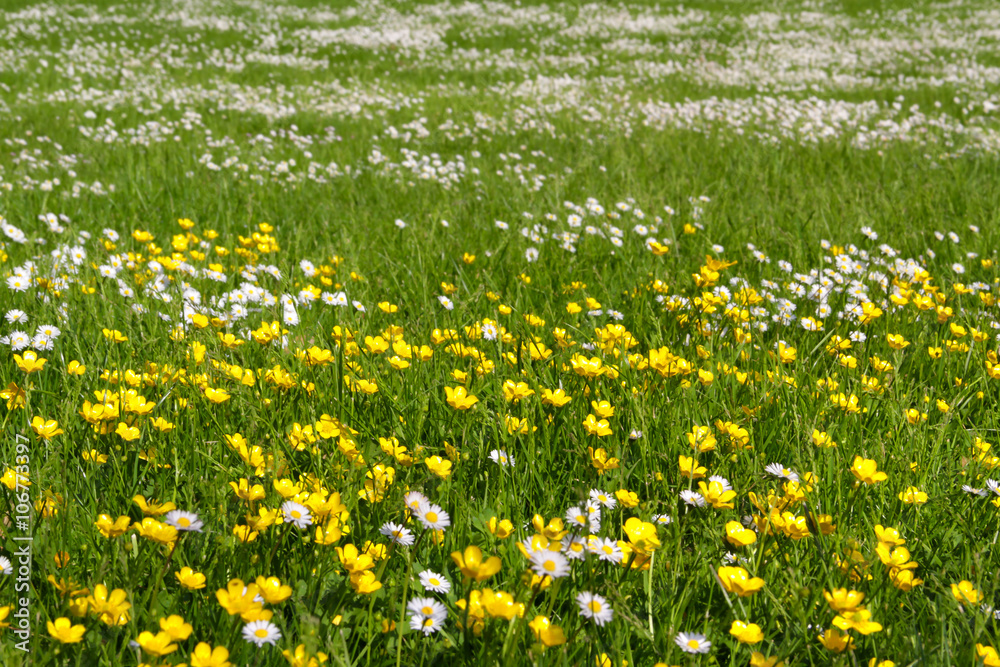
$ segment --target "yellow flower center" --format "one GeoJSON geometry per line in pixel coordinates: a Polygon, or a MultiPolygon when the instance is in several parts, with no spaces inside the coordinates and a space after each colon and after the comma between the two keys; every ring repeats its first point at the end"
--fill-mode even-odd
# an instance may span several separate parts
{"type": "Polygon", "coordinates": [[[691,639],[687,643],[687,644],[690,648],[695,649],[699,648],[699,642],[696,640],[691,639]]]}
{"type": "Polygon", "coordinates": [[[429,523],[436,523],[438,519],[438,515],[434,512],[427,512],[425,516],[429,523]]]}
{"type": "Polygon", "coordinates": [[[182,518],[178,519],[178,524],[183,527],[187,527],[191,525],[191,521],[188,518],[184,517],[180,517],[182,518]]]}
{"type": "Polygon", "coordinates": [[[268,633],[266,629],[265,628],[261,628],[259,629],[258,629],[254,632],[255,636],[260,637],[258,638],[263,638],[267,637],[268,633]]]}
{"type": "Polygon", "coordinates": [[[592,613],[599,613],[602,609],[600,602],[594,600],[588,603],[588,607],[592,613]]]}

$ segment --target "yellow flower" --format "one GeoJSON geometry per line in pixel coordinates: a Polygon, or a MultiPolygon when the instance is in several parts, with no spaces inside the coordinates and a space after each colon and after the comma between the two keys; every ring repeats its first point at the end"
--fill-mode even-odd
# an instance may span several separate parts
{"type": "Polygon", "coordinates": [[[263,607],[262,602],[255,600],[259,592],[256,584],[252,583],[245,585],[241,579],[231,579],[226,589],[217,589],[216,596],[219,603],[230,615],[240,615],[246,623],[257,619],[263,607]]]}
{"type": "Polygon", "coordinates": [[[703,466],[699,466],[698,462],[691,457],[680,455],[678,461],[679,466],[682,476],[691,479],[698,479],[703,478],[707,472],[707,468],[703,466]]]}
{"type": "Polygon", "coordinates": [[[717,444],[717,441],[712,431],[711,427],[696,425],[692,427],[692,431],[686,434],[689,445],[698,452],[702,453],[714,450],[717,444]]]}
{"type": "Polygon", "coordinates": [[[225,647],[213,647],[207,643],[201,642],[195,648],[190,657],[190,667],[231,667],[232,663],[228,662],[229,652],[225,647]]]}
{"type": "Polygon", "coordinates": [[[759,652],[755,652],[751,654],[750,667],[784,667],[785,663],[775,656],[768,657],[759,652]]]}
{"type": "Polygon", "coordinates": [[[498,557],[492,556],[486,560],[482,561],[482,551],[476,545],[470,545],[463,552],[457,551],[451,553],[452,559],[464,575],[478,582],[482,582],[496,574],[501,569],[501,562],[498,557]]]}
{"type": "Polygon", "coordinates": [[[123,333],[117,330],[113,330],[105,328],[101,330],[105,338],[114,343],[119,343],[126,342],[128,339],[123,333]]]}
{"type": "Polygon", "coordinates": [[[374,573],[369,570],[358,572],[350,574],[350,582],[354,590],[358,594],[370,594],[382,588],[382,583],[378,581],[374,573]]]}
{"type": "Polygon", "coordinates": [[[467,390],[463,386],[453,387],[446,387],[445,388],[447,403],[453,408],[459,410],[466,410],[470,408],[478,402],[478,398],[467,394],[467,390]]]}
{"type": "Polygon", "coordinates": [[[166,655],[175,652],[178,648],[177,644],[172,643],[172,636],[166,632],[161,631],[155,635],[148,631],[143,631],[138,637],[136,641],[142,647],[143,651],[158,657],[166,655]]]}
{"type": "Polygon", "coordinates": [[[140,437],[141,433],[139,428],[131,426],[124,422],[119,422],[115,431],[117,435],[127,442],[135,441],[140,437]]]}
{"type": "Polygon", "coordinates": [[[243,500],[252,502],[261,499],[265,497],[265,492],[263,486],[259,484],[255,484],[251,485],[249,481],[245,478],[241,478],[238,482],[229,482],[229,485],[237,497],[243,500]]]}
{"type": "Polygon", "coordinates": [[[639,501],[637,494],[626,489],[620,489],[614,493],[618,500],[624,507],[631,508],[638,507],[639,501]]]}
{"type": "Polygon", "coordinates": [[[698,481],[699,491],[706,501],[716,509],[734,509],[732,499],[736,497],[736,492],[722,482],[711,478],[707,485],[704,481],[698,481]]]}
{"type": "Polygon", "coordinates": [[[546,647],[552,647],[560,645],[567,641],[565,635],[560,627],[552,624],[549,617],[538,615],[528,624],[535,638],[546,647]]]}
{"type": "Polygon", "coordinates": [[[814,446],[831,448],[837,446],[836,442],[834,442],[827,432],[822,432],[815,428],[811,436],[814,446]]]}
{"type": "Polygon", "coordinates": [[[64,433],[56,420],[46,420],[39,416],[35,416],[32,420],[31,425],[37,436],[42,439],[47,441],[57,435],[64,433]]]}
{"type": "Polygon", "coordinates": [[[488,521],[488,528],[491,533],[492,534],[500,539],[507,539],[513,532],[514,526],[509,520],[505,519],[498,521],[495,516],[488,521]]]}
{"type": "Polygon", "coordinates": [[[583,421],[583,425],[588,434],[600,437],[612,434],[612,429],[610,429],[608,421],[605,419],[598,420],[594,414],[588,414],[585,420],[583,421]]]}
{"type": "Polygon", "coordinates": [[[602,448],[595,449],[592,447],[588,447],[588,451],[592,464],[597,470],[599,475],[603,475],[608,470],[618,469],[619,465],[619,459],[615,458],[609,458],[606,451],[602,448]]]}
{"type": "Polygon", "coordinates": [[[105,584],[98,584],[91,595],[87,599],[91,612],[99,616],[104,623],[113,626],[126,624],[128,620],[128,611],[131,607],[130,603],[126,601],[128,593],[120,588],[109,592],[105,584]]]}
{"type": "Polygon", "coordinates": [[[929,499],[927,493],[920,491],[916,486],[909,486],[905,491],[898,494],[899,499],[906,504],[912,504],[921,505],[926,503],[929,499]]]}
{"type": "Polygon", "coordinates": [[[47,623],[47,628],[50,636],[62,643],[77,643],[81,641],[86,631],[85,625],[73,625],[69,618],[61,617],[47,623]]]}
{"type": "Polygon", "coordinates": [[[517,402],[525,398],[532,396],[535,392],[531,389],[527,383],[521,382],[516,383],[512,380],[508,379],[503,384],[501,388],[505,400],[517,402]]]}
{"type": "Polygon", "coordinates": [[[18,409],[23,408],[26,402],[26,396],[25,391],[17,386],[15,382],[10,382],[4,390],[0,391],[0,399],[5,400],[7,409],[11,411],[18,409]]]}
{"type": "Polygon", "coordinates": [[[285,649],[282,654],[288,662],[291,667],[319,667],[327,662],[328,657],[325,653],[319,652],[313,657],[307,652],[304,644],[301,644],[296,647],[294,652],[285,649]]]}
{"type": "Polygon", "coordinates": [[[23,357],[17,353],[13,355],[15,362],[20,370],[27,374],[39,371],[43,369],[47,359],[41,358],[33,351],[29,350],[24,353],[23,357]]]}
{"type": "Polygon", "coordinates": [[[1000,654],[991,646],[976,643],[976,650],[977,654],[982,661],[985,667],[1000,667],[1000,654]]]}
{"type": "Polygon", "coordinates": [[[765,583],[763,579],[756,577],[751,577],[747,571],[740,567],[734,567],[722,566],[718,568],[718,576],[723,586],[727,592],[735,593],[740,597],[747,597],[757,592],[763,587],[765,583]]]}
{"type": "Polygon", "coordinates": [[[887,479],[887,473],[877,471],[877,463],[873,460],[865,459],[860,456],[856,456],[850,469],[852,473],[858,480],[868,485],[872,485],[883,481],[887,479]]]}
{"type": "Polygon", "coordinates": [[[857,631],[863,635],[867,635],[882,630],[883,626],[870,620],[871,614],[869,610],[863,608],[859,608],[855,611],[841,611],[840,614],[833,619],[833,623],[838,629],[846,631],[852,629],[857,631]]]}
{"type": "Polygon", "coordinates": [[[562,388],[554,390],[546,389],[542,389],[541,393],[542,399],[542,403],[550,405],[554,407],[561,407],[571,402],[572,398],[566,394],[562,388]]]}
{"type": "Polygon", "coordinates": [[[901,350],[910,344],[901,334],[887,334],[887,342],[892,349],[901,350]]]}
{"type": "Polygon", "coordinates": [[[789,364],[794,362],[797,357],[797,352],[796,348],[787,346],[783,343],[779,343],[778,350],[778,357],[782,364],[789,364]]]}
{"type": "Polygon", "coordinates": [[[749,644],[755,644],[760,642],[764,639],[762,631],[759,625],[738,620],[734,620],[729,631],[731,635],[737,639],[740,643],[749,644]]]}
{"type": "Polygon", "coordinates": [[[67,367],[68,374],[73,375],[80,376],[86,372],[86,368],[87,367],[75,360],[71,360],[67,367]]]}
{"type": "Polygon", "coordinates": [[[168,512],[176,509],[176,505],[171,502],[161,503],[152,499],[148,500],[141,495],[135,495],[132,499],[140,508],[145,516],[159,516],[168,512]]]}
{"type": "Polygon", "coordinates": [[[452,473],[452,462],[439,456],[434,456],[428,457],[423,461],[430,471],[441,478],[446,478],[452,473]]]}
{"type": "Polygon", "coordinates": [[[104,537],[109,539],[117,537],[127,532],[130,526],[130,517],[123,515],[113,521],[108,514],[100,514],[97,520],[94,524],[104,537]]]}
{"type": "Polygon", "coordinates": [[[101,465],[107,462],[108,456],[100,453],[95,449],[91,449],[91,450],[83,452],[81,456],[86,461],[101,465]]]}
{"type": "Polygon", "coordinates": [[[174,574],[181,585],[188,590],[197,590],[205,588],[206,584],[206,579],[204,575],[193,570],[192,568],[186,566],[174,574]]]}
{"type": "Polygon", "coordinates": [[[193,628],[191,624],[185,622],[184,618],[178,615],[170,615],[169,617],[160,619],[159,624],[162,631],[169,635],[171,640],[182,641],[186,640],[192,632],[193,628]]]}
{"type": "Polygon", "coordinates": [[[839,630],[831,628],[825,631],[823,635],[818,636],[819,641],[826,648],[831,651],[839,653],[849,649],[853,651],[853,645],[854,641],[852,636],[846,635],[842,635],[839,630]]]}
{"type": "Polygon", "coordinates": [[[205,397],[212,403],[217,404],[227,401],[230,397],[229,393],[222,389],[207,387],[204,392],[205,397]]]}
{"type": "Polygon", "coordinates": [[[604,371],[602,363],[600,358],[595,356],[588,359],[588,358],[580,354],[575,354],[570,360],[570,364],[574,372],[578,375],[590,379],[600,376],[604,371]]]}
{"type": "Polygon", "coordinates": [[[241,542],[245,544],[255,541],[260,533],[251,527],[246,525],[235,525],[233,528],[233,535],[241,542]]]}
{"type": "Polygon", "coordinates": [[[630,548],[640,555],[645,555],[651,553],[661,546],[660,542],[657,535],[656,527],[653,523],[645,522],[635,517],[631,517],[625,523],[623,528],[630,541],[630,548]]]}
{"type": "Polygon", "coordinates": [[[982,593],[976,589],[973,583],[967,580],[963,580],[957,584],[951,584],[951,590],[956,600],[961,604],[978,604],[983,598],[982,593]]]}
{"type": "Polygon", "coordinates": [[[278,578],[274,577],[265,578],[259,575],[256,580],[256,584],[259,590],[260,594],[268,604],[278,604],[288,599],[292,594],[292,590],[290,586],[282,584],[278,578]]]}
{"type": "Polygon", "coordinates": [[[150,517],[145,517],[141,523],[137,522],[132,526],[141,536],[157,543],[166,545],[174,543],[178,537],[178,532],[176,528],[168,524],[159,521],[150,517]]]}
{"type": "Polygon", "coordinates": [[[738,547],[747,546],[756,542],[757,539],[755,531],[745,528],[739,521],[730,521],[725,525],[726,539],[732,545],[738,547]]]}
{"type": "Polygon", "coordinates": [[[823,595],[831,608],[838,613],[855,611],[859,608],[865,597],[865,593],[843,588],[839,588],[828,592],[824,591],[823,595]]]}

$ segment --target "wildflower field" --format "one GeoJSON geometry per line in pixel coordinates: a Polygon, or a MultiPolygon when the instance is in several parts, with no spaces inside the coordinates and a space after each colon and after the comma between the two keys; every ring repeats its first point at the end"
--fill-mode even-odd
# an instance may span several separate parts
{"type": "Polygon", "coordinates": [[[987,0],[627,3],[200,0],[57,3],[8,0],[0,11],[0,483],[0,664],[97,666],[624,665],[999,665],[1000,535],[1000,257],[1000,8],[987,0]]]}

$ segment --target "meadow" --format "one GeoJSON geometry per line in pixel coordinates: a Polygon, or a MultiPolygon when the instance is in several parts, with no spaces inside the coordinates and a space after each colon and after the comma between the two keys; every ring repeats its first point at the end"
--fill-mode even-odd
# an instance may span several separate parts
{"type": "Polygon", "coordinates": [[[4,665],[255,667],[343,665],[738,665],[999,666],[1000,358],[1000,180],[1000,9],[987,0],[558,3],[205,0],[57,3],[8,0],[0,13],[0,425],[0,662],[4,665]]]}

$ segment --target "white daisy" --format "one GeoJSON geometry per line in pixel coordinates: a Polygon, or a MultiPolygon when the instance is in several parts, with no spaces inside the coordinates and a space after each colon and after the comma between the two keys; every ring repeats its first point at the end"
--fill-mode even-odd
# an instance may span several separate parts
{"type": "Polygon", "coordinates": [[[13,572],[12,562],[7,558],[3,556],[0,556],[0,573],[10,576],[13,572]]]}
{"type": "Polygon", "coordinates": [[[589,493],[590,499],[598,503],[608,509],[612,509],[616,507],[617,501],[613,495],[598,489],[592,489],[589,493]]]}
{"type": "Polygon", "coordinates": [[[422,586],[426,590],[439,593],[448,593],[451,589],[451,584],[445,577],[430,570],[425,570],[418,575],[422,586]]]}
{"type": "Polygon", "coordinates": [[[409,546],[413,544],[415,540],[412,531],[399,524],[391,522],[386,522],[380,529],[381,534],[389,538],[393,542],[405,546],[409,546]]]}
{"type": "Polygon", "coordinates": [[[15,275],[10,277],[6,280],[8,288],[16,292],[26,291],[30,286],[30,279],[22,276],[15,275]]]}
{"type": "Polygon", "coordinates": [[[580,609],[580,614],[586,618],[593,619],[598,626],[602,626],[611,621],[613,617],[613,611],[606,599],[599,595],[584,591],[578,594],[575,599],[580,609]]]}
{"type": "Polygon", "coordinates": [[[31,343],[31,338],[25,333],[21,331],[13,331],[6,339],[13,351],[19,351],[27,347],[31,343]]]}
{"type": "Polygon", "coordinates": [[[312,524],[312,518],[308,508],[300,504],[293,501],[286,501],[281,507],[285,521],[293,524],[300,529],[304,529],[312,524]]]}
{"type": "Polygon", "coordinates": [[[181,531],[202,532],[203,526],[203,521],[199,519],[198,515],[194,513],[180,510],[174,510],[167,513],[165,517],[165,522],[170,525],[181,531]]]}
{"type": "Polygon", "coordinates": [[[259,647],[265,644],[275,645],[282,635],[278,627],[269,621],[261,620],[248,623],[244,627],[242,633],[245,640],[255,644],[259,647]]]}
{"type": "Polygon", "coordinates": [[[426,528],[434,530],[443,530],[450,525],[450,517],[447,512],[437,505],[428,503],[421,506],[415,513],[417,518],[426,528]]]}
{"type": "Polygon", "coordinates": [[[690,653],[707,653],[711,647],[711,642],[703,635],[696,633],[688,633],[680,632],[675,638],[675,643],[684,651],[690,653]]]}
{"type": "Polygon", "coordinates": [[[12,309],[5,314],[5,318],[9,324],[24,324],[28,322],[28,317],[26,313],[18,309],[12,309]]]}
{"type": "Polygon", "coordinates": [[[496,463],[503,467],[514,466],[515,464],[514,458],[509,455],[505,450],[497,450],[495,449],[490,452],[489,458],[496,463]]]}
{"type": "Polygon", "coordinates": [[[575,528],[585,529],[589,527],[588,515],[584,510],[575,506],[568,509],[565,515],[566,523],[575,528]]]}
{"type": "Polygon", "coordinates": [[[680,496],[684,503],[690,506],[697,507],[703,507],[707,504],[704,498],[701,494],[691,490],[681,490],[680,496]]]}
{"type": "Polygon", "coordinates": [[[622,558],[622,552],[616,541],[610,538],[599,538],[591,542],[590,547],[591,552],[597,555],[600,560],[615,563],[619,563],[622,558]]]}
{"type": "Polygon", "coordinates": [[[534,571],[539,577],[549,576],[553,578],[557,578],[565,576],[570,573],[570,569],[569,562],[566,556],[559,552],[546,550],[540,550],[533,553],[530,559],[534,571]]]}
{"type": "Polygon", "coordinates": [[[794,472],[779,463],[771,463],[765,467],[765,472],[774,476],[791,481],[799,482],[799,476],[794,472]]]}
{"type": "Polygon", "coordinates": [[[407,604],[407,609],[411,612],[410,627],[414,630],[419,630],[428,635],[439,630],[447,616],[447,607],[430,597],[426,598],[413,598],[407,604]]]}
{"type": "Polygon", "coordinates": [[[584,537],[577,535],[573,535],[564,537],[561,544],[563,553],[571,560],[583,560],[586,556],[587,550],[587,543],[584,537]]]}
{"type": "Polygon", "coordinates": [[[404,496],[404,502],[409,510],[415,513],[419,510],[422,505],[429,503],[429,499],[424,495],[417,491],[409,491],[404,496]]]}

